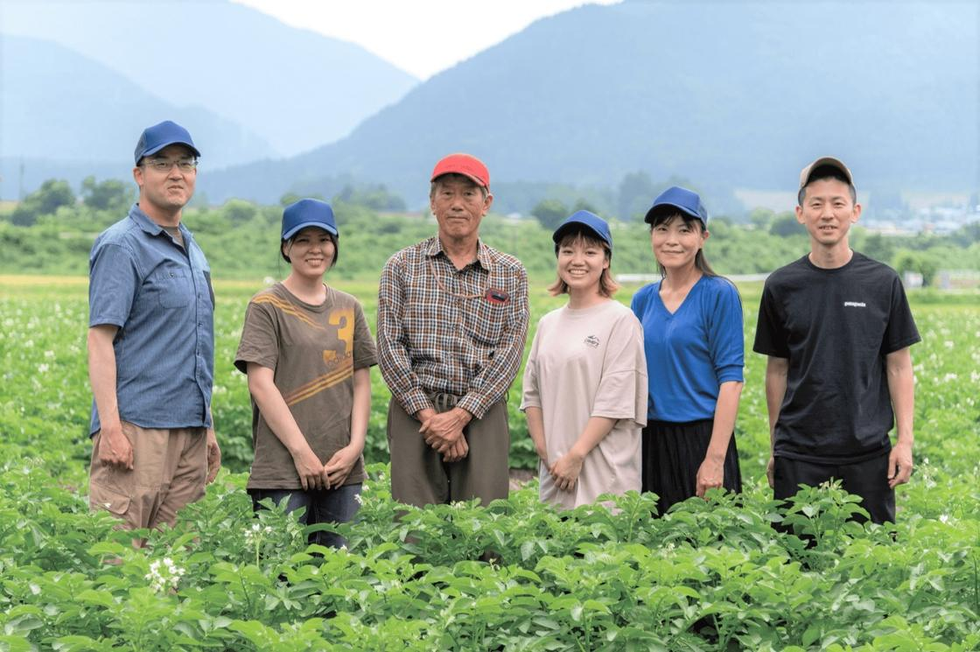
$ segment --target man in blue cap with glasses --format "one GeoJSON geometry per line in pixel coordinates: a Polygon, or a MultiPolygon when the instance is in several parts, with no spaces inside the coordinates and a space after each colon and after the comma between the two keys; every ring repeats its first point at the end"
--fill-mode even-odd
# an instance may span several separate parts
{"type": "Polygon", "coordinates": [[[127,529],[154,528],[175,522],[178,510],[203,496],[206,482],[213,481],[221,462],[211,416],[214,347],[213,334],[214,297],[207,260],[181,220],[183,208],[194,194],[199,153],[186,129],[169,120],[145,129],[136,146],[133,173],[140,195],[127,216],[98,235],[90,255],[89,375],[94,397],[90,428],[93,444],[90,473],[90,507],[111,511],[127,529]]]}

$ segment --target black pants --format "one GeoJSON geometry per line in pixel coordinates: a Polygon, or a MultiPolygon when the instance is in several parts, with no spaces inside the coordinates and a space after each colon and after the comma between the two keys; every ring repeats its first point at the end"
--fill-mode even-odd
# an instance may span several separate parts
{"type": "Polygon", "coordinates": [[[784,500],[796,494],[800,485],[815,486],[832,479],[840,479],[843,488],[850,493],[861,497],[861,505],[869,514],[873,523],[895,522],[895,491],[887,485],[889,451],[885,451],[882,455],[864,461],[847,464],[821,464],[782,457],[776,457],[774,463],[774,497],[778,500],[784,500]]]}
{"type": "MultiPolygon", "coordinates": [[[[712,432],[713,419],[682,423],[651,421],[642,431],[642,491],[655,493],[658,497],[658,512],[661,516],[673,505],[696,495],[697,473],[706,455],[712,432]]],[[[729,442],[723,467],[724,473],[723,488],[736,493],[743,491],[734,433],[729,442]]]]}

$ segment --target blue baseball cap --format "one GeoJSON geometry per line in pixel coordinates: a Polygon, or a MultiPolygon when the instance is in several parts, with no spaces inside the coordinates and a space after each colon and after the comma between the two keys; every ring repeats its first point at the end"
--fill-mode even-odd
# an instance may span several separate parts
{"type": "Polygon", "coordinates": [[[671,207],[693,218],[701,220],[705,227],[708,220],[708,214],[698,194],[690,190],[673,185],[658,196],[644,218],[645,222],[652,224],[658,213],[665,207],[671,207]]]}
{"type": "Polygon", "coordinates": [[[287,240],[306,227],[313,226],[318,227],[339,238],[339,233],[332,208],[326,202],[314,199],[302,199],[285,207],[282,218],[281,241],[287,240]]]}
{"type": "Polygon", "coordinates": [[[179,125],[168,120],[147,128],[142,133],[138,141],[135,151],[135,163],[138,164],[142,158],[152,155],[172,144],[181,144],[186,146],[198,157],[202,156],[195,146],[188,131],[179,125]]]}
{"type": "Polygon", "coordinates": [[[608,223],[600,217],[586,210],[580,210],[564,220],[554,231],[553,236],[557,251],[559,243],[566,233],[574,230],[587,231],[608,245],[609,249],[613,248],[612,238],[608,223]]]}

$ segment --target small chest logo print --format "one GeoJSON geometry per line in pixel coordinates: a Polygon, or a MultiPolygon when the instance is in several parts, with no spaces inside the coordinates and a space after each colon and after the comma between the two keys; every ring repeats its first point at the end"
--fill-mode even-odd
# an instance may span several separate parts
{"type": "Polygon", "coordinates": [[[600,345],[600,341],[595,335],[590,335],[584,339],[584,343],[592,348],[596,348],[600,345]]]}
{"type": "Polygon", "coordinates": [[[845,301],[843,305],[845,307],[866,308],[866,302],[845,301]]]}

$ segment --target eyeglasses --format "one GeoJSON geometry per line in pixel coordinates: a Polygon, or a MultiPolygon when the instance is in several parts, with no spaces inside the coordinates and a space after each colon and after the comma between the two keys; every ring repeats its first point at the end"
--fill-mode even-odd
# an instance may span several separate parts
{"type": "Polygon", "coordinates": [[[175,164],[181,172],[190,172],[195,170],[198,163],[196,159],[191,157],[175,159],[159,158],[145,159],[143,164],[152,168],[160,172],[169,172],[175,164]]]}

